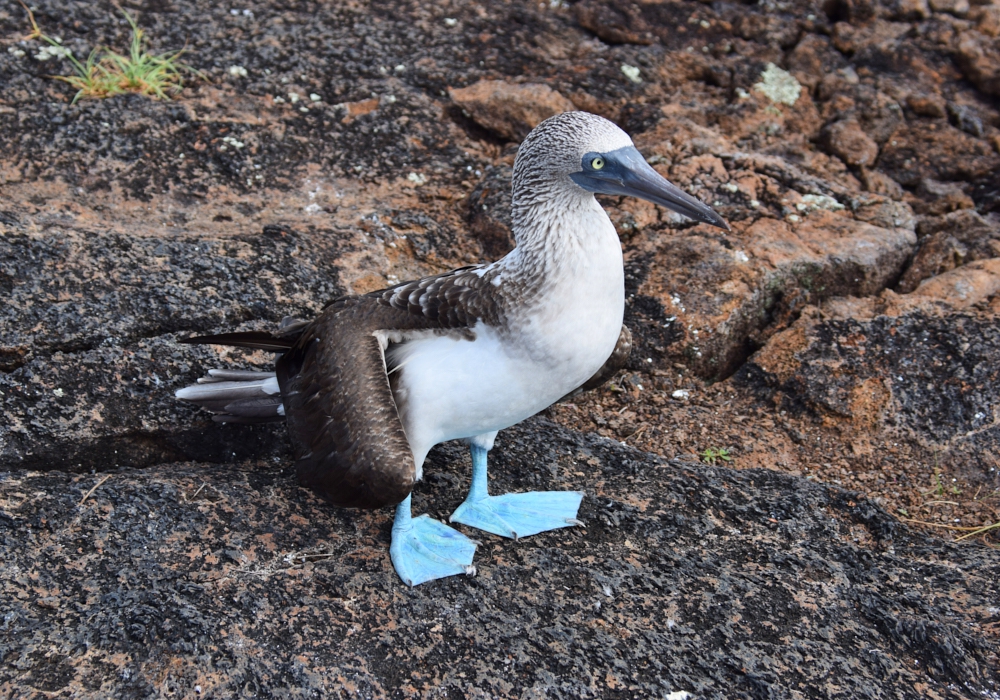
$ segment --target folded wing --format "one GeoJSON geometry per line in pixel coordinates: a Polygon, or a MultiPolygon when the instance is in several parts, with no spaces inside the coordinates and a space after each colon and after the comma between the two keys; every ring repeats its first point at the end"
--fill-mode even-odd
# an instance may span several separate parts
{"type": "Polygon", "coordinates": [[[295,452],[299,481],[340,506],[370,508],[397,504],[409,494],[415,481],[414,461],[398,415],[385,369],[384,348],[378,337],[373,304],[363,297],[338,309],[329,309],[303,331],[295,345],[279,359],[276,368],[287,422],[295,452]]]}

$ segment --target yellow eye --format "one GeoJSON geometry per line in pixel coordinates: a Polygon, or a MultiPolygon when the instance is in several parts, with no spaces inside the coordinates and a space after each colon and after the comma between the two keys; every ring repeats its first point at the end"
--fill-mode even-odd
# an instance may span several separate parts
{"type": "Polygon", "coordinates": [[[605,164],[605,160],[600,156],[593,158],[590,164],[594,170],[599,170],[603,168],[605,164]]]}

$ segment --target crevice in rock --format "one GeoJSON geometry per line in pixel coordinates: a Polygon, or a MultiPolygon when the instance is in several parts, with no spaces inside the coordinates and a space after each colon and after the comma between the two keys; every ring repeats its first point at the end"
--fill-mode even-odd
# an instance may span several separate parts
{"type": "Polygon", "coordinates": [[[32,445],[31,450],[13,456],[10,452],[18,452],[18,444],[9,445],[4,460],[6,469],[84,473],[92,471],[112,471],[121,468],[146,468],[161,464],[190,461],[226,464],[255,459],[286,458],[291,454],[284,424],[252,426],[248,425],[229,425],[200,420],[186,425],[178,425],[178,432],[134,432],[91,439],[61,441],[32,445]]]}
{"type": "Polygon", "coordinates": [[[28,352],[20,348],[4,348],[0,350],[0,373],[5,374],[10,374],[26,364],[28,360],[28,352]]]}
{"type": "MultiPolygon", "coordinates": [[[[71,355],[91,352],[105,346],[126,348],[140,341],[176,335],[190,336],[211,333],[221,325],[218,321],[212,320],[204,323],[186,324],[163,323],[146,329],[138,329],[133,333],[123,337],[108,338],[51,344],[40,343],[29,350],[20,353],[15,350],[0,350],[0,374],[11,374],[32,361],[50,357],[55,354],[71,355]]],[[[278,318],[261,318],[252,314],[251,310],[245,307],[235,307],[243,312],[222,323],[228,326],[235,326],[254,321],[278,323],[278,318]]]]}
{"type": "Polygon", "coordinates": [[[481,125],[456,104],[451,104],[444,109],[447,117],[465,132],[471,140],[490,144],[502,148],[510,142],[508,140],[481,125]]]}

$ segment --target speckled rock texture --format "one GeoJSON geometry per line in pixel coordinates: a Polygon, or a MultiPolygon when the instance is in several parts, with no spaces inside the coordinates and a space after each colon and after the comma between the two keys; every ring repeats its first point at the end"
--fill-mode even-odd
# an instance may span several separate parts
{"type": "MultiPolygon", "coordinates": [[[[999,678],[997,648],[987,633],[1000,591],[1000,557],[986,549],[966,549],[912,532],[857,494],[764,470],[742,472],[661,460],[609,440],[583,436],[535,418],[503,435],[497,450],[496,489],[583,488],[587,494],[580,514],[587,526],[513,542],[487,536],[477,555],[478,576],[453,578],[409,589],[397,580],[388,558],[390,513],[333,510],[296,485],[287,466],[247,461],[238,467],[176,463],[87,477],[57,471],[12,473],[1,484],[5,573],[0,606],[5,632],[0,688],[14,696],[173,697],[437,697],[663,697],[683,689],[698,698],[831,697],[849,698],[988,697],[999,678]]],[[[463,498],[469,466],[465,452],[456,446],[436,450],[414,507],[442,517],[463,498]]]]}
{"type": "Polygon", "coordinates": [[[794,409],[837,418],[857,428],[850,440],[854,452],[869,453],[881,447],[865,433],[878,428],[884,439],[921,443],[931,448],[952,473],[973,472],[975,481],[995,477],[997,465],[984,457],[997,441],[993,410],[998,401],[1000,339],[995,321],[996,302],[983,301],[1000,291],[1000,265],[970,266],[933,279],[905,298],[887,291],[879,299],[832,300],[819,308],[808,308],[792,326],[779,334],[739,370],[736,381],[764,391],[772,402],[794,404],[794,409]],[[964,299],[959,295],[971,289],[981,293],[964,299]]]}
{"type": "MultiPolygon", "coordinates": [[[[186,49],[181,59],[200,72],[169,102],[131,96],[72,102],[68,61],[44,52],[19,5],[0,6],[0,554],[0,696],[15,698],[447,697],[560,698],[1000,698],[1000,529],[975,530],[1000,521],[1000,336],[1000,105],[997,101],[997,4],[922,1],[658,2],[320,2],[285,0],[239,5],[175,0],[127,3],[155,51],[186,49]],[[261,328],[316,313],[334,298],[502,256],[510,249],[509,176],[518,140],[537,119],[570,106],[603,115],[626,128],[653,167],[724,214],[733,231],[709,230],[642,201],[602,198],[622,239],[633,358],[614,381],[502,433],[492,454],[494,490],[582,489],[585,526],[512,542],[481,535],[477,574],[407,588],[394,575],[388,556],[391,511],[338,511],[297,485],[284,426],[220,426],[172,394],[213,367],[270,369],[271,354],[179,345],[196,333],[261,328]]],[[[83,58],[98,44],[126,50],[130,28],[113,2],[38,0],[31,6],[41,29],[83,58]]],[[[466,494],[470,465],[464,447],[448,443],[434,450],[414,495],[415,510],[445,519],[466,494]]]]}

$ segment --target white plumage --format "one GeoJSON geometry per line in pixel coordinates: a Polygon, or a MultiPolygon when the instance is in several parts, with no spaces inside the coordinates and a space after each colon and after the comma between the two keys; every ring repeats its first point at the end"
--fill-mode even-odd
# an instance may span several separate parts
{"type": "Polygon", "coordinates": [[[510,284],[523,277],[537,275],[539,262],[545,266],[543,290],[538,298],[518,310],[502,331],[480,322],[473,329],[476,338],[471,341],[452,336],[427,334],[390,347],[386,360],[390,371],[399,367],[401,377],[394,392],[419,474],[426,455],[433,445],[451,439],[480,437],[482,446],[489,448],[496,432],[539,412],[584,383],[599,370],[614,350],[623,323],[624,283],[621,246],[616,231],[604,211],[588,193],[589,202],[568,201],[562,214],[545,233],[551,238],[561,238],[560,254],[541,261],[522,254],[519,248],[486,269],[499,268],[501,281],[510,284]]]}

